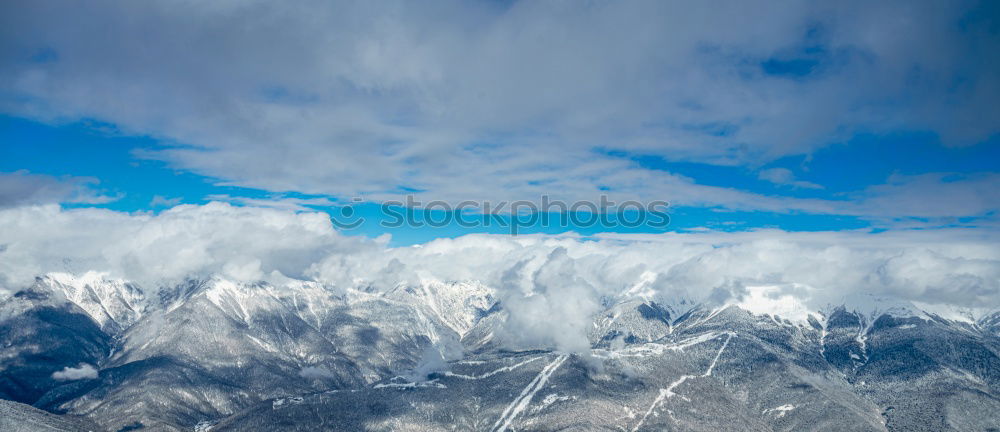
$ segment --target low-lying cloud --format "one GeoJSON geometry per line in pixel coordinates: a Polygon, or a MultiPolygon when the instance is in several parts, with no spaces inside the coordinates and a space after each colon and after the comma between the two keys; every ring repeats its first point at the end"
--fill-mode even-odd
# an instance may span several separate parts
{"type": "Polygon", "coordinates": [[[0,212],[0,244],[8,245],[0,257],[0,282],[12,288],[29,282],[37,275],[53,271],[80,273],[92,270],[108,272],[110,277],[134,280],[145,286],[154,286],[190,276],[217,274],[243,280],[264,279],[274,271],[289,277],[305,278],[310,265],[330,255],[351,252],[356,253],[379,246],[374,242],[342,236],[334,230],[327,215],[319,213],[302,213],[210,203],[202,206],[182,205],[155,215],[139,213],[133,214],[90,208],[66,210],[54,205],[15,208],[0,212]]]}
{"type": "Polygon", "coordinates": [[[82,362],[78,367],[65,367],[62,371],[57,371],[52,374],[52,378],[59,381],[68,381],[86,379],[94,379],[98,377],[98,371],[92,366],[82,362]]]}
{"type": "Polygon", "coordinates": [[[54,271],[101,271],[151,287],[189,276],[216,274],[239,280],[275,280],[290,277],[318,281],[334,289],[362,287],[378,290],[437,281],[478,281],[495,290],[506,314],[505,341],[518,346],[550,346],[573,352],[585,347],[587,325],[608,301],[641,298],[672,305],[682,300],[720,304],[770,296],[776,301],[794,297],[795,301],[816,310],[858,294],[871,294],[931,304],[992,308],[1000,307],[1000,250],[997,233],[989,230],[903,230],[878,233],[854,232],[820,232],[800,233],[769,230],[733,233],[705,232],[640,235],[610,234],[586,238],[576,235],[534,235],[528,236],[470,235],[406,247],[388,247],[384,241],[342,236],[334,229],[326,213],[305,213],[213,203],[201,206],[181,205],[157,215],[121,213],[96,209],[61,209],[55,206],[25,207],[0,210],[0,283],[10,291],[29,283],[34,276],[54,271]],[[778,287],[771,290],[750,289],[763,285],[778,287]]]}

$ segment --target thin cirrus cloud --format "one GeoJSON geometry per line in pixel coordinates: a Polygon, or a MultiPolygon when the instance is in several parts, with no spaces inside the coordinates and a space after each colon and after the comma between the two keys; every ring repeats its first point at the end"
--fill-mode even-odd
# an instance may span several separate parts
{"type": "Polygon", "coordinates": [[[808,181],[797,180],[793,172],[786,168],[782,168],[772,168],[763,170],[758,173],[758,177],[762,180],[768,181],[775,184],[788,186],[796,188],[817,189],[822,189],[822,186],[808,181]]]}
{"type": "Polygon", "coordinates": [[[117,195],[109,195],[97,187],[99,183],[98,179],[90,177],[78,177],[70,176],[56,177],[29,173],[25,169],[7,173],[0,172],[0,208],[53,203],[94,204],[102,204],[114,201],[121,197],[117,195]]]}
{"type": "MultiPolygon", "coordinates": [[[[425,200],[533,200],[544,194],[573,201],[607,194],[617,199],[666,199],[675,204],[757,210],[857,215],[873,218],[981,216],[997,209],[993,194],[933,212],[909,197],[938,174],[874,184],[851,197],[855,201],[797,198],[793,192],[824,186],[778,168],[760,169],[760,179],[783,186],[771,194],[744,190],[740,184],[707,186],[695,178],[645,167],[619,155],[652,155],[670,160],[740,167],[753,171],[783,157],[808,154],[860,132],[877,134],[905,130],[932,131],[946,147],[970,146],[996,136],[1000,110],[994,100],[1000,89],[1000,62],[993,61],[998,40],[995,18],[978,2],[923,3],[893,2],[676,4],[665,2],[576,3],[542,2],[344,2],[280,4],[262,2],[189,4],[91,2],[86,5],[34,2],[4,6],[0,111],[51,122],[93,117],[115,124],[125,133],[155,136],[166,145],[137,151],[139,157],[157,160],[237,186],[380,201],[413,192],[425,200]],[[895,195],[908,199],[903,206],[865,204],[895,195]]],[[[995,176],[969,178],[973,185],[997,184],[995,176]]],[[[934,188],[952,187],[942,180],[934,188]]]]}

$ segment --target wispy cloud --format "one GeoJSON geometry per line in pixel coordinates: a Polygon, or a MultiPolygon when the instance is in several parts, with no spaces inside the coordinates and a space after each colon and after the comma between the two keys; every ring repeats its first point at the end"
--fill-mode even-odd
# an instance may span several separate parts
{"type": "Polygon", "coordinates": [[[315,211],[315,207],[329,207],[342,204],[328,198],[299,198],[278,196],[269,198],[252,198],[240,196],[233,196],[225,194],[214,194],[206,196],[206,200],[226,202],[243,206],[248,206],[279,209],[295,211],[315,211]]]}
{"type": "Polygon", "coordinates": [[[172,207],[177,205],[181,203],[183,199],[180,197],[168,198],[161,195],[155,195],[149,203],[150,207],[172,207]]]}
{"type": "Polygon", "coordinates": [[[784,168],[773,168],[760,171],[758,177],[763,180],[779,185],[789,186],[794,188],[817,189],[823,189],[821,185],[807,181],[797,180],[794,174],[791,170],[784,168]]]}
{"type": "Polygon", "coordinates": [[[33,174],[25,170],[6,173],[0,172],[0,208],[51,203],[102,204],[112,202],[121,198],[121,195],[110,195],[98,189],[99,180],[92,177],[79,177],[69,176],[57,177],[37,174],[33,174]]]}

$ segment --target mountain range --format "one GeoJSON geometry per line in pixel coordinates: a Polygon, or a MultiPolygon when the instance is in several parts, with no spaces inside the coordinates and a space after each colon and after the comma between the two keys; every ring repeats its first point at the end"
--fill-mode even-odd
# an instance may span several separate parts
{"type": "Polygon", "coordinates": [[[513,343],[506,306],[498,290],[475,281],[429,281],[381,290],[363,286],[340,290],[311,281],[241,282],[217,276],[191,279],[153,289],[93,272],[82,274],[50,273],[0,299],[0,429],[15,431],[54,430],[127,431],[363,430],[388,431],[745,430],[754,431],[845,430],[870,431],[1000,431],[1000,311],[917,304],[896,299],[857,295],[815,310],[767,287],[756,287],[738,301],[711,303],[680,299],[658,300],[632,293],[605,299],[587,331],[590,349],[569,351],[513,343]]]}

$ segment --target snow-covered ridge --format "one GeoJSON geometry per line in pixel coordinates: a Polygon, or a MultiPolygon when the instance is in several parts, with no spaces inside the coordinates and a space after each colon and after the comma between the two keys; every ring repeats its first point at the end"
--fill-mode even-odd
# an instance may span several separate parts
{"type": "Polygon", "coordinates": [[[426,280],[414,285],[400,286],[390,292],[387,296],[396,300],[418,304],[424,307],[435,317],[462,337],[469,332],[484,312],[490,309],[496,303],[496,294],[492,289],[478,281],[450,282],[442,282],[434,280],[426,280]]]}
{"type": "Polygon", "coordinates": [[[756,315],[762,315],[766,314],[783,318],[798,323],[807,323],[810,315],[816,315],[817,311],[810,308],[803,300],[801,296],[795,295],[797,291],[803,289],[801,285],[793,284],[787,285],[771,285],[747,286],[745,295],[732,304],[756,315]]]}
{"type": "Polygon", "coordinates": [[[159,309],[169,312],[191,299],[204,298],[232,318],[241,321],[249,321],[255,311],[273,308],[277,303],[290,306],[306,322],[318,327],[326,314],[336,307],[361,303],[375,299],[382,299],[419,308],[421,313],[432,317],[461,336],[468,332],[485,312],[496,303],[495,291],[476,281],[456,282],[448,283],[430,280],[414,285],[402,285],[385,293],[369,293],[362,289],[337,289],[311,281],[288,279],[275,283],[261,282],[242,282],[215,275],[202,279],[191,279],[178,286],[159,288],[160,302],[149,301],[142,288],[126,280],[110,278],[107,273],[91,271],[80,275],[65,273],[50,273],[38,279],[40,286],[78,306],[103,328],[117,331],[127,328],[148,312],[159,309]]]}
{"type": "Polygon", "coordinates": [[[108,278],[108,274],[91,271],[78,276],[66,273],[50,273],[39,279],[39,283],[45,285],[53,292],[61,295],[82,309],[103,328],[117,331],[128,327],[140,319],[147,308],[146,300],[142,291],[134,284],[124,280],[108,278]]]}
{"type": "MultiPolygon", "coordinates": [[[[440,334],[453,332],[461,339],[475,328],[485,313],[497,304],[500,294],[495,289],[475,280],[446,282],[430,279],[413,284],[402,284],[385,292],[370,292],[362,287],[337,288],[314,282],[286,278],[273,282],[239,282],[216,275],[205,279],[188,281],[184,287],[160,288],[169,291],[184,291],[183,295],[162,304],[148,300],[142,289],[128,281],[110,278],[106,273],[88,272],[83,274],[50,273],[39,279],[38,283],[80,307],[103,328],[116,332],[127,328],[150,312],[159,309],[168,312],[189,299],[204,298],[235,320],[249,323],[256,312],[288,307],[305,322],[319,330],[337,307],[362,308],[370,301],[389,301],[413,312],[419,325],[436,341],[440,334]]],[[[946,320],[958,323],[974,325],[998,311],[911,302],[874,295],[854,294],[818,307],[808,300],[816,289],[800,284],[745,285],[740,295],[714,307],[684,299],[672,301],[660,299],[655,304],[670,317],[659,327],[653,326],[657,319],[630,317],[619,333],[651,341],[671,332],[675,322],[687,312],[700,308],[706,311],[690,326],[709,321],[726,308],[736,307],[758,316],[768,316],[778,324],[810,327],[817,322],[825,328],[826,319],[839,309],[857,315],[864,328],[862,335],[883,315],[932,321],[946,320]]],[[[636,308],[651,296],[644,288],[651,280],[647,275],[642,282],[624,292],[615,305],[593,317],[593,340],[598,340],[618,328],[617,321],[636,314],[636,308]]]]}
{"type": "Polygon", "coordinates": [[[972,325],[1000,311],[988,308],[974,308],[945,304],[935,304],[909,301],[878,295],[855,293],[829,301],[819,307],[808,300],[815,289],[805,285],[793,284],[758,285],[746,286],[741,296],[724,304],[719,309],[731,306],[736,306],[755,315],[765,315],[789,321],[797,325],[807,326],[811,317],[822,323],[838,309],[854,314],[869,327],[880,317],[889,316],[897,318],[917,318],[928,321],[943,320],[972,325]]]}

